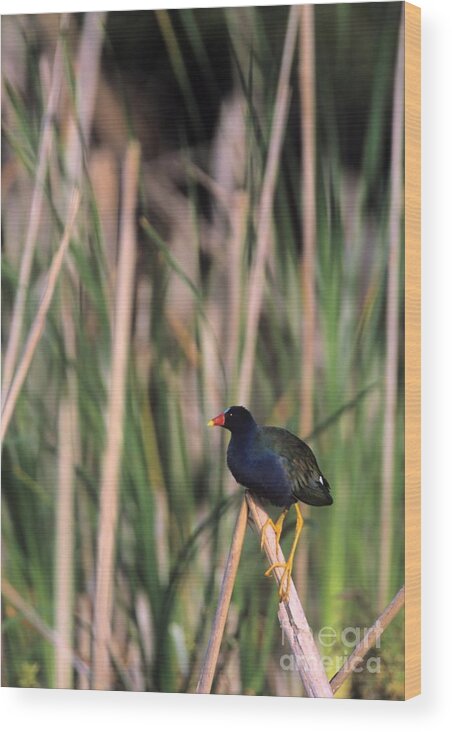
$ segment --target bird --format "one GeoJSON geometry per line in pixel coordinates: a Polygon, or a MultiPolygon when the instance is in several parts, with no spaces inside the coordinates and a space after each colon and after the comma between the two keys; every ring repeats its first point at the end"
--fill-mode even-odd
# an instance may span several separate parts
{"type": "Polygon", "coordinates": [[[329,483],[320,469],[311,448],[294,434],[283,428],[258,425],[249,410],[242,406],[231,406],[208,422],[208,426],[219,426],[230,431],[231,437],[227,451],[227,465],[237,483],[248,489],[255,496],[284,509],[275,523],[269,517],[261,530],[261,549],[264,542],[264,532],[267,525],[272,526],[279,544],[284,521],[290,509],[294,504],[297,515],[295,535],[291,550],[285,563],[278,562],[271,565],[264,574],[268,577],[276,567],[284,568],[279,587],[279,601],[287,601],[289,595],[290,583],[295,552],[303,526],[303,519],[299,502],[314,506],[327,506],[333,503],[329,483]]]}

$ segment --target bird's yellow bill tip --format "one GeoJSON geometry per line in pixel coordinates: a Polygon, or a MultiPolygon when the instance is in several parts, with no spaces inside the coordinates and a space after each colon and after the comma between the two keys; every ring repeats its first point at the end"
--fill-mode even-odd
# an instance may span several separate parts
{"type": "Polygon", "coordinates": [[[224,413],[220,413],[219,415],[213,418],[208,422],[208,426],[224,426],[225,422],[225,417],[224,413]]]}

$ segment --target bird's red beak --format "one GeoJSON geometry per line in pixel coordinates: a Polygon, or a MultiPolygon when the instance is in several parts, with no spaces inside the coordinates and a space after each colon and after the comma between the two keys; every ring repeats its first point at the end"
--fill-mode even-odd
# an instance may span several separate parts
{"type": "Polygon", "coordinates": [[[208,422],[208,426],[223,426],[225,422],[225,416],[223,412],[208,422]]]}

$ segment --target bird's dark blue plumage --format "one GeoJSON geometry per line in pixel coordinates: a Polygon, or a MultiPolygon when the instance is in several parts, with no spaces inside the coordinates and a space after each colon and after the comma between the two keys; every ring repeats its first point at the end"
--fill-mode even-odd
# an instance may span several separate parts
{"type": "Polygon", "coordinates": [[[210,422],[212,424],[222,426],[232,432],[227,454],[227,464],[236,481],[262,499],[268,500],[276,506],[289,507],[298,500],[313,506],[331,505],[333,501],[328,482],[319,469],[315,456],[307,444],[285,429],[257,425],[250,412],[243,407],[233,406],[210,422]]]}

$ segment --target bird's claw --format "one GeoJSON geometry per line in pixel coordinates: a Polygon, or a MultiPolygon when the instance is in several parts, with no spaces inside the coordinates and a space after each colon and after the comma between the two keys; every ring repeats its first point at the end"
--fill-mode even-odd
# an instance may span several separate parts
{"type": "Polygon", "coordinates": [[[274,530],[275,534],[276,543],[279,544],[281,534],[282,530],[282,520],[279,524],[279,519],[276,524],[273,521],[270,517],[268,517],[261,529],[261,550],[263,549],[265,541],[265,531],[268,525],[274,530]]]}
{"type": "Polygon", "coordinates": [[[280,532],[275,524],[271,518],[268,518],[264,524],[261,531],[261,551],[264,547],[265,539],[265,531],[267,527],[268,526],[272,526],[270,527],[274,530],[277,543],[279,542],[280,532]]]}
{"type": "Polygon", "coordinates": [[[294,563],[289,561],[285,563],[283,562],[276,562],[271,565],[265,572],[265,576],[270,576],[274,569],[279,568],[284,568],[284,571],[280,579],[279,584],[279,596],[281,602],[286,602],[289,597],[290,586],[292,570],[292,564],[294,563]]]}

